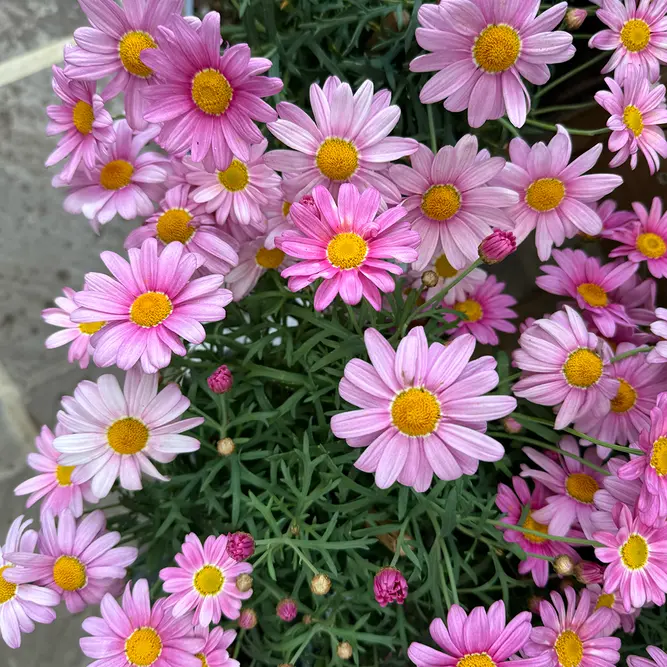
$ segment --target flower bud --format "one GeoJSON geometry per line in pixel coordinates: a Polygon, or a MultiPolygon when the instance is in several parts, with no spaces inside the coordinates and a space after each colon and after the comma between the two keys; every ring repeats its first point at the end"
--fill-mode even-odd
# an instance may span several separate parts
{"type": "Polygon", "coordinates": [[[312,616],[309,614],[305,614],[302,619],[302,623],[305,625],[309,625],[312,624],[313,620],[312,616]]]}
{"type": "Polygon", "coordinates": [[[581,584],[602,584],[604,576],[604,567],[600,564],[588,561],[583,561],[574,566],[574,576],[581,584]]]}
{"type": "Polygon", "coordinates": [[[570,556],[566,554],[562,554],[555,557],[553,564],[554,571],[561,576],[568,576],[572,574],[574,570],[574,565],[572,560],[570,556]]]}
{"type": "Polygon", "coordinates": [[[510,434],[518,434],[522,432],[523,428],[521,424],[515,419],[511,417],[506,417],[503,421],[503,426],[505,431],[510,434]]]}
{"type": "Polygon", "coordinates": [[[216,447],[218,453],[222,456],[228,456],[232,454],[235,449],[235,445],[232,439],[227,437],[222,439],[218,440],[216,447]]]}
{"type": "Polygon", "coordinates": [[[239,575],[236,579],[236,586],[239,591],[243,593],[248,591],[252,589],[253,582],[253,578],[248,574],[243,574],[239,575]]]}
{"type": "Polygon", "coordinates": [[[402,605],[408,594],[408,585],[406,579],[400,571],[391,567],[387,567],[380,570],[374,577],[374,591],[375,599],[381,607],[385,607],[389,604],[395,602],[402,605]]]}
{"type": "Polygon", "coordinates": [[[280,619],[286,622],[290,622],[294,620],[297,615],[298,609],[295,601],[286,597],[278,603],[276,607],[276,613],[280,619]]]}
{"type": "Polygon", "coordinates": [[[253,609],[247,608],[242,608],[237,622],[240,628],[248,630],[254,628],[257,624],[257,617],[256,613],[253,609]]]}
{"type": "Polygon", "coordinates": [[[229,369],[226,365],[222,365],[207,378],[207,382],[209,387],[214,393],[221,394],[228,392],[231,388],[233,383],[233,377],[229,369]]]}
{"type": "Polygon", "coordinates": [[[292,536],[297,537],[300,533],[300,528],[298,524],[294,523],[292,523],[291,525],[290,523],[289,531],[292,536]]]}
{"type": "Polygon", "coordinates": [[[434,287],[438,284],[439,278],[438,274],[434,271],[430,270],[426,270],[422,275],[422,284],[426,287],[434,287]]]}
{"type": "Polygon", "coordinates": [[[534,595],[529,598],[528,603],[528,607],[531,612],[535,614],[540,614],[539,610],[540,604],[543,600],[543,598],[539,596],[534,595]]]}
{"type": "Polygon", "coordinates": [[[340,659],[344,660],[348,660],[352,657],[353,651],[352,647],[350,643],[345,641],[338,644],[337,649],[337,655],[340,659]]]}
{"type": "Polygon", "coordinates": [[[565,24],[568,30],[575,30],[581,27],[583,23],[587,17],[587,12],[585,9],[577,8],[570,8],[567,12],[565,16],[565,24]]]}
{"type": "Polygon", "coordinates": [[[236,532],[229,535],[226,549],[228,554],[235,560],[239,562],[243,561],[253,555],[255,548],[254,540],[252,536],[245,532],[236,532]]]}
{"type": "Polygon", "coordinates": [[[331,581],[329,577],[325,574],[320,573],[316,575],[312,578],[310,586],[311,590],[315,595],[322,596],[326,595],[329,591],[331,587],[331,581]]]}
{"type": "Polygon", "coordinates": [[[314,198],[310,194],[306,194],[299,200],[299,204],[300,204],[308,209],[310,213],[314,215],[319,218],[319,211],[315,202],[314,198]]]}
{"type": "Polygon", "coordinates": [[[500,262],[516,250],[516,240],[515,236],[512,232],[495,229],[492,233],[483,240],[479,247],[479,256],[485,264],[494,264],[500,262]]]}

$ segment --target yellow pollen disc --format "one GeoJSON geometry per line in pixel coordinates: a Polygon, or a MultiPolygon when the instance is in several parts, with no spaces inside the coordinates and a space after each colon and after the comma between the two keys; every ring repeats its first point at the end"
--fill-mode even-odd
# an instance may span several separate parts
{"type": "Polygon", "coordinates": [[[186,244],[190,240],[196,230],[188,224],[192,219],[192,215],[187,210],[180,208],[174,208],[166,211],[159,217],[157,224],[156,230],[158,238],[165,244],[176,241],[186,244]]]}
{"type": "Polygon", "coordinates": [[[435,395],[426,389],[414,387],[403,391],[396,396],[391,405],[391,415],[394,426],[404,434],[412,437],[428,435],[434,431],[441,417],[440,403],[435,395]]]}
{"type": "Polygon", "coordinates": [[[575,473],[568,476],[566,483],[566,489],[568,494],[577,501],[587,504],[592,504],[594,501],[594,495],[601,488],[596,480],[588,474],[580,473],[575,473]]]}
{"type": "Polygon", "coordinates": [[[637,392],[627,381],[619,377],[620,385],[616,397],[611,400],[611,410],[616,413],[625,413],[635,406],[637,398],[637,392]]]}
{"type": "Polygon", "coordinates": [[[571,630],[566,630],[559,635],[555,643],[554,647],[561,667],[578,667],[582,660],[583,656],[583,643],[577,634],[571,630]]]}
{"type": "Polygon", "coordinates": [[[194,103],[205,113],[209,115],[218,116],[226,112],[234,96],[234,91],[227,79],[222,73],[214,69],[206,69],[197,73],[193,78],[191,92],[194,103]]]}
{"type": "Polygon", "coordinates": [[[467,299],[462,302],[458,302],[453,306],[453,310],[461,312],[465,315],[466,321],[473,322],[479,321],[483,316],[483,310],[479,302],[473,299],[467,299]]]}
{"type": "Polygon", "coordinates": [[[644,50],[648,45],[650,41],[651,33],[649,25],[644,21],[640,19],[630,19],[624,25],[621,31],[620,36],[621,43],[625,46],[628,51],[637,52],[644,50]]]}
{"type": "Polygon", "coordinates": [[[478,66],[487,72],[496,73],[505,71],[515,64],[519,56],[522,44],[518,33],[510,26],[503,24],[499,25],[488,25],[478,36],[473,47],[473,57],[478,66]]]}
{"type": "Polygon", "coordinates": [[[629,105],[625,107],[623,115],[623,121],[627,128],[637,137],[641,135],[644,129],[643,116],[640,110],[635,105],[629,105]]]}
{"type": "Polygon", "coordinates": [[[667,436],[662,436],[656,440],[653,444],[650,463],[651,467],[655,469],[656,473],[661,477],[667,475],[667,436]]]}
{"type": "Polygon", "coordinates": [[[461,657],[455,667],[496,667],[495,663],[487,653],[473,653],[471,654],[467,654],[461,657]]]}
{"type": "Polygon", "coordinates": [[[435,185],[428,189],[422,198],[421,209],[424,214],[431,219],[437,221],[443,221],[448,220],[454,216],[459,210],[461,206],[461,196],[457,188],[452,185],[449,184],[445,185],[435,185]]]}
{"type": "Polygon", "coordinates": [[[98,332],[106,323],[105,321],[99,321],[95,322],[82,323],[78,325],[78,328],[81,333],[87,335],[92,335],[98,332]]]}
{"type": "Polygon", "coordinates": [[[436,272],[439,277],[447,279],[455,277],[458,274],[458,270],[453,268],[447,258],[445,254],[441,254],[436,260],[434,266],[436,272]]]}
{"type": "Polygon", "coordinates": [[[352,232],[345,232],[336,235],[332,238],[327,247],[327,257],[330,263],[337,268],[346,269],[357,268],[365,259],[368,252],[368,246],[365,240],[357,234],[352,232]]]}
{"type": "MultiPolygon", "coordinates": [[[[548,526],[540,523],[533,519],[531,514],[529,513],[522,527],[528,529],[537,531],[547,535],[548,533],[548,526]]],[[[533,543],[538,544],[544,543],[548,539],[528,534],[523,534],[524,538],[533,543]]]]}
{"type": "Polygon", "coordinates": [[[56,560],[53,567],[53,574],[54,582],[61,588],[66,591],[74,591],[79,590],[87,584],[86,568],[76,557],[63,555],[56,560]]]}
{"type": "Polygon", "coordinates": [[[568,383],[573,386],[581,388],[587,388],[598,382],[602,375],[603,371],[603,361],[597,354],[586,348],[580,348],[570,354],[563,367],[563,372],[568,383]]]}
{"type": "Polygon", "coordinates": [[[196,656],[195,657],[199,659],[201,662],[202,667],[209,667],[206,657],[203,653],[198,653],[194,655],[196,656]]]}
{"type": "Polygon", "coordinates": [[[249,180],[248,170],[245,164],[234,158],[230,165],[226,170],[218,172],[218,181],[224,188],[230,192],[236,192],[244,190],[248,184],[249,180]]]}
{"type": "Polygon", "coordinates": [[[277,269],[283,261],[285,256],[284,252],[277,248],[269,249],[262,247],[257,251],[255,259],[258,266],[267,269],[277,269]]]}
{"type": "Polygon", "coordinates": [[[615,594],[601,594],[598,599],[595,606],[595,610],[602,608],[612,608],[615,602],[615,594]]]}
{"type": "Polygon", "coordinates": [[[135,418],[131,417],[126,417],[113,422],[107,431],[107,438],[109,446],[117,453],[123,455],[133,455],[143,450],[147,443],[149,435],[148,429],[142,422],[135,418]]]}
{"type": "Polygon", "coordinates": [[[56,478],[59,485],[64,487],[72,484],[71,480],[71,476],[76,466],[65,466],[57,465],[56,472],[56,478]]]}
{"type": "Polygon", "coordinates": [[[658,259],[663,257],[667,251],[667,245],[662,237],[654,233],[642,233],[637,238],[636,245],[638,250],[645,256],[650,259],[658,259]]]}
{"type": "Polygon", "coordinates": [[[358,167],[359,158],[357,149],[352,142],[341,138],[331,137],[325,140],[320,146],[316,155],[316,164],[322,174],[328,178],[335,181],[344,181],[350,178],[354,174],[358,167]]]}
{"type": "Polygon", "coordinates": [[[100,176],[100,182],[101,186],[108,190],[118,190],[125,187],[130,184],[134,169],[133,165],[124,160],[115,160],[108,163],[101,169],[100,176]]]}
{"type": "Polygon", "coordinates": [[[132,666],[137,667],[148,667],[154,663],[160,656],[162,651],[162,641],[159,635],[153,628],[147,627],[143,627],[134,631],[128,638],[125,643],[125,655],[132,666]]]}
{"type": "Polygon", "coordinates": [[[206,565],[195,573],[193,584],[196,590],[203,596],[211,596],[216,595],[222,590],[225,579],[221,571],[218,567],[211,565],[206,565]]]}
{"type": "Polygon", "coordinates": [[[3,572],[9,568],[14,566],[10,565],[6,565],[0,568],[0,605],[4,604],[14,598],[18,587],[17,584],[12,583],[5,580],[3,576],[3,572]]]}
{"type": "Polygon", "coordinates": [[[649,547],[647,541],[640,535],[635,533],[630,535],[625,543],[621,546],[620,551],[621,560],[626,568],[634,571],[642,569],[648,561],[649,553],[649,547]]]}
{"type": "Polygon", "coordinates": [[[87,135],[91,133],[92,131],[94,119],[94,113],[91,105],[80,99],[73,108],[72,120],[75,127],[81,134],[87,135]]]}
{"type": "Polygon", "coordinates": [[[526,193],[526,203],[536,211],[543,212],[552,210],[559,206],[565,195],[565,188],[563,183],[559,179],[553,178],[543,178],[535,181],[530,185],[526,193]]]}
{"type": "Polygon", "coordinates": [[[283,217],[285,217],[289,214],[292,204],[291,202],[285,201],[284,201],[282,205],[282,213],[283,217]]]}
{"type": "Polygon", "coordinates": [[[136,324],[145,328],[151,328],[157,326],[167,318],[174,309],[170,300],[164,293],[149,291],[137,297],[130,308],[130,320],[136,324]]]}
{"type": "Polygon", "coordinates": [[[606,307],[608,304],[608,299],[606,291],[598,285],[594,283],[582,283],[577,287],[577,291],[582,297],[587,304],[593,307],[606,307]]]}
{"type": "Polygon", "coordinates": [[[127,71],[139,77],[146,78],[153,74],[153,70],[143,63],[140,56],[144,49],[153,49],[157,48],[157,44],[149,34],[143,31],[132,31],[125,34],[121,39],[119,45],[119,53],[122,64],[127,71]]]}

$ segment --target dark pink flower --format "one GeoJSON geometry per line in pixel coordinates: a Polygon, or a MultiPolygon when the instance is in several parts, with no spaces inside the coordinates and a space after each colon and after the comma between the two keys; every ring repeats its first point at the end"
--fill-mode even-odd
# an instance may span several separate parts
{"type": "Polygon", "coordinates": [[[479,257],[487,264],[494,264],[500,262],[516,250],[516,236],[510,231],[503,231],[499,229],[494,229],[492,233],[483,240],[479,247],[479,257]]]}
{"type": "Polygon", "coordinates": [[[209,387],[214,393],[221,394],[228,392],[231,388],[233,383],[233,376],[229,369],[226,365],[222,365],[212,373],[207,379],[207,383],[209,387]]]}
{"type": "Polygon", "coordinates": [[[387,567],[380,570],[374,578],[374,591],[375,599],[382,608],[393,602],[403,605],[408,593],[408,585],[406,579],[400,571],[391,567],[387,567]]]}
{"type": "Polygon", "coordinates": [[[229,535],[227,545],[227,552],[233,559],[240,562],[252,556],[255,550],[255,545],[253,537],[249,534],[244,532],[236,532],[229,535]]]}
{"type": "Polygon", "coordinates": [[[276,613],[280,619],[286,622],[291,622],[296,618],[298,610],[295,601],[286,597],[278,603],[276,607],[276,613]]]}

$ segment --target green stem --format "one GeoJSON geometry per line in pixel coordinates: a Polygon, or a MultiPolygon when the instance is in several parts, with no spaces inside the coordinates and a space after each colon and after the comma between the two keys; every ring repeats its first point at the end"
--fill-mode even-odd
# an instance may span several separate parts
{"type": "Polygon", "coordinates": [[[533,116],[541,115],[554,112],[569,111],[581,110],[591,108],[597,105],[597,102],[586,102],[584,103],[574,104],[568,105],[568,104],[543,107],[535,110],[530,114],[533,116]]]}
{"type": "Polygon", "coordinates": [[[453,600],[454,604],[459,604],[458,594],[456,585],[456,581],[453,570],[450,556],[446,544],[445,539],[440,539],[441,548],[448,576],[450,582],[453,600]]]}
{"type": "MultiPolygon", "coordinates": [[[[606,127],[592,130],[588,130],[571,128],[565,128],[570,135],[585,136],[595,136],[609,133],[610,129],[606,127]]],[[[526,125],[556,132],[559,129],[553,124],[547,123],[528,118],[526,121],[526,125]]]]}
{"type": "Polygon", "coordinates": [[[354,328],[361,337],[363,334],[359,324],[355,313],[353,309],[349,304],[345,304],[348,314],[350,320],[353,324],[354,328]]]}
{"type": "Polygon", "coordinates": [[[520,134],[516,127],[506,118],[503,117],[499,119],[500,124],[504,127],[515,137],[520,138],[520,134]]]}
{"type": "MultiPolygon", "coordinates": [[[[603,545],[597,541],[580,538],[566,537],[549,534],[547,538],[550,541],[564,542],[569,544],[582,545],[596,547],[602,547],[603,545]]],[[[539,537],[545,540],[545,534],[541,532],[514,525],[504,523],[497,520],[486,519],[487,523],[493,525],[497,528],[505,528],[517,531],[529,535],[539,537]]]]}
{"type": "Polygon", "coordinates": [[[537,100],[545,94],[562,83],[577,75],[589,67],[599,62],[605,58],[609,57],[609,52],[603,52],[591,59],[588,59],[581,65],[570,70],[557,79],[556,79],[536,92],[533,99],[537,100]]]}
{"type": "Polygon", "coordinates": [[[437,153],[437,143],[436,134],[433,115],[433,105],[427,105],[427,112],[429,131],[431,146],[433,153],[437,153]]]}
{"type": "Polygon", "coordinates": [[[614,363],[624,359],[641,353],[648,352],[652,349],[652,346],[644,346],[635,348],[626,352],[616,356],[610,359],[609,363],[614,363]]]}

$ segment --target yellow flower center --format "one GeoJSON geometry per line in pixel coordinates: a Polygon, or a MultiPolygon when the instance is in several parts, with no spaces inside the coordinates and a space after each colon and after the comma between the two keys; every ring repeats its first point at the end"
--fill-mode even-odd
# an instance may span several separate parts
{"type": "Polygon", "coordinates": [[[211,565],[206,565],[195,573],[194,580],[194,588],[203,596],[209,596],[216,595],[222,590],[225,579],[223,573],[218,567],[211,565]]]}
{"type": "Polygon", "coordinates": [[[53,577],[56,584],[65,591],[77,591],[84,587],[87,583],[86,568],[78,559],[72,556],[63,555],[56,560],[53,567],[53,577]]]}
{"type": "MultiPolygon", "coordinates": [[[[540,523],[535,520],[530,513],[529,513],[522,526],[527,529],[537,531],[547,535],[548,533],[548,526],[540,523]]],[[[539,544],[546,542],[548,538],[544,538],[528,534],[523,534],[523,537],[532,543],[539,544]]]]}
{"type": "Polygon", "coordinates": [[[196,656],[195,657],[199,659],[201,662],[202,667],[209,667],[206,657],[203,653],[198,653],[194,655],[196,656]]]}
{"type": "Polygon", "coordinates": [[[586,348],[580,348],[570,354],[563,367],[563,372],[568,383],[572,386],[583,388],[587,388],[598,382],[602,375],[603,371],[603,361],[597,354],[586,348]]]}
{"type": "Polygon", "coordinates": [[[277,269],[283,261],[285,256],[284,252],[277,248],[269,249],[262,247],[257,252],[255,258],[257,264],[264,269],[277,269]]]}
{"type": "Polygon", "coordinates": [[[446,279],[455,277],[459,271],[457,269],[453,268],[445,254],[442,254],[436,259],[434,267],[436,272],[439,277],[446,279]]]}
{"type": "Polygon", "coordinates": [[[105,321],[98,321],[96,322],[82,323],[78,325],[79,332],[86,335],[92,335],[98,332],[106,323],[105,321]]]}
{"type": "Polygon", "coordinates": [[[320,146],[316,155],[316,164],[322,174],[328,178],[335,181],[344,181],[350,178],[358,168],[359,158],[358,152],[354,144],[350,141],[341,138],[331,137],[325,140],[320,146]]]}
{"type": "Polygon", "coordinates": [[[248,170],[245,164],[234,158],[230,165],[226,170],[218,172],[218,180],[223,187],[230,192],[236,192],[244,190],[248,184],[249,180],[249,175],[248,170]]]}
{"type": "Polygon", "coordinates": [[[577,291],[582,297],[587,304],[593,307],[606,307],[608,304],[608,299],[606,291],[598,285],[594,283],[582,283],[577,287],[577,291]]]}
{"type": "Polygon", "coordinates": [[[519,56],[522,44],[518,32],[508,25],[502,24],[498,25],[488,25],[478,36],[473,47],[473,57],[478,66],[487,72],[496,73],[505,71],[515,64],[519,56]]]}
{"type": "Polygon", "coordinates": [[[140,421],[133,417],[126,417],[113,422],[107,431],[107,438],[109,446],[117,453],[123,455],[133,455],[143,450],[147,443],[149,436],[148,428],[140,421]]]}
{"type": "Polygon", "coordinates": [[[621,559],[626,568],[634,571],[642,569],[648,561],[649,553],[649,547],[645,538],[635,533],[629,536],[625,543],[621,546],[620,551],[621,559]]]}
{"type": "Polygon", "coordinates": [[[11,565],[6,565],[0,568],[0,606],[14,598],[18,587],[16,584],[6,581],[3,576],[3,572],[9,568],[14,567],[11,565]]]}
{"type": "Polygon", "coordinates": [[[565,188],[563,182],[555,178],[543,178],[535,181],[530,185],[526,193],[526,203],[536,211],[543,212],[552,210],[559,206],[565,195],[565,188]]]}
{"type": "Polygon", "coordinates": [[[590,504],[594,503],[594,495],[601,488],[596,480],[588,474],[580,473],[575,473],[568,476],[566,483],[566,489],[568,494],[573,498],[581,503],[590,504]]]}
{"type": "Polygon", "coordinates": [[[147,627],[143,627],[134,631],[128,638],[125,643],[125,652],[127,659],[133,667],[148,667],[154,663],[160,656],[162,651],[162,641],[159,635],[153,628],[147,627]]]}
{"type": "Polygon", "coordinates": [[[424,214],[431,219],[437,221],[443,221],[448,220],[454,216],[459,210],[461,206],[461,196],[457,188],[450,184],[445,185],[435,185],[429,188],[424,194],[422,198],[421,209],[424,214]]]}
{"type": "Polygon", "coordinates": [[[174,208],[166,211],[159,217],[156,230],[158,238],[165,244],[176,241],[186,244],[190,240],[196,230],[188,224],[192,219],[192,215],[187,210],[180,208],[174,208]]]}
{"type": "Polygon", "coordinates": [[[595,606],[595,610],[602,608],[612,608],[615,603],[615,594],[601,594],[598,598],[595,606]]]}
{"type": "Polygon", "coordinates": [[[484,653],[474,653],[470,654],[467,654],[461,657],[455,667],[496,667],[496,663],[492,660],[488,654],[484,653]]]}
{"type": "Polygon", "coordinates": [[[292,204],[291,202],[285,201],[284,201],[282,205],[282,213],[283,217],[287,217],[290,211],[292,204]]]}
{"type": "Polygon", "coordinates": [[[638,250],[645,256],[650,259],[657,259],[663,257],[667,251],[667,245],[662,237],[654,233],[642,233],[637,238],[636,245],[638,250]]]}
{"type": "Polygon", "coordinates": [[[633,52],[638,52],[644,50],[648,45],[650,41],[651,33],[649,25],[644,21],[640,19],[630,19],[624,25],[620,34],[620,40],[627,50],[633,52]]]}
{"type": "Polygon", "coordinates": [[[118,190],[125,187],[130,184],[134,169],[133,165],[126,161],[121,159],[114,160],[106,164],[100,171],[100,183],[102,187],[108,190],[118,190]]]}
{"type": "Polygon", "coordinates": [[[76,466],[65,466],[57,465],[56,472],[56,478],[59,485],[64,487],[72,485],[71,476],[76,466]]]}
{"type": "Polygon", "coordinates": [[[629,105],[625,107],[623,115],[623,121],[627,128],[637,137],[641,135],[644,129],[643,116],[640,110],[635,105],[629,105]]]}
{"type": "Polygon", "coordinates": [[[611,410],[616,413],[625,413],[635,406],[637,398],[637,392],[627,381],[619,377],[620,385],[616,397],[611,400],[611,410]]]}
{"type": "Polygon", "coordinates": [[[441,417],[440,403],[435,395],[426,389],[414,387],[403,391],[396,396],[391,405],[391,415],[394,426],[405,435],[416,437],[428,435],[434,431],[441,417]]]}
{"type": "Polygon", "coordinates": [[[94,119],[94,115],[92,106],[84,101],[80,100],[74,105],[72,116],[73,123],[76,129],[82,134],[87,135],[91,133],[92,131],[94,119]]]}
{"type": "Polygon", "coordinates": [[[172,313],[173,309],[171,301],[164,293],[149,291],[137,297],[130,308],[130,320],[136,324],[145,328],[151,328],[157,326],[162,322],[172,313]]]}
{"type": "Polygon", "coordinates": [[[653,444],[650,463],[651,467],[655,470],[658,475],[662,477],[667,475],[667,436],[662,436],[656,440],[653,444]]]}
{"type": "Polygon", "coordinates": [[[368,253],[368,246],[365,240],[357,234],[352,232],[345,232],[338,234],[332,238],[327,247],[327,257],[330,263],[337,268],[346,269],[350,269],[358,267],[365,259],[368,253]]]}
{"type": "Polygon", "coordinates": [[[476,322],[483,317],[483,310],[481,304],[477,301],[473,299],[467,299],[462,302],[458,302],[453,306],[453,310],[461,312],[465,315],[466,321],[476,322]]]}
{"type": "Polygon", "coordinates": [[[127,71],[139,77],[146,78],[153,74],[153,70],[144,64],[140,57],[143,50],[157,48],[157,44],[149,34],[143,31],[132,31],[125,34],[121,39],[119,45],[119,53],[122,64],[127,71]]]}
{"type": "Polygon", "coordinates": [[[583,656],[583,643],[577,634],[571,630],[566,630],[559,635],[555,643],[554,647],[561,667],[578,667],[582,660],[583,656]]]}
{"type": "Polygon", "coordinates": [[[200,110],[209,115],[218,116],[226,112],[234,96],[234,91],[227,79],[222,73],[214,69],[209,68],[198,72],[194,77],[192,82],[191,93],[194,102],[200,110]]]}

